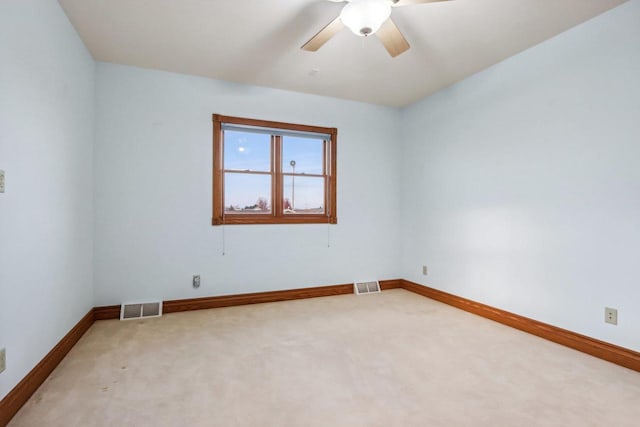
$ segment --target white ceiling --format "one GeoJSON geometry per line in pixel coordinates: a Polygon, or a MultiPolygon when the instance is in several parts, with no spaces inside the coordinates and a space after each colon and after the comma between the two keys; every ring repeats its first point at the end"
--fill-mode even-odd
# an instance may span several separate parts
{"type": "Polygon", "coordinates": [[[343,4],[320,0],[59,0],[76,29],[97,60],[210,77],[225,80],[393,106],[405,106],[555,35],[622,3],[627,0],[460,0],[395,8],[392,17],[411,45],[411,49],[396,58],[391,58],[376,37],[361,39],[345,29],[315,53],[300,50],[300,46],[339,14],[343,4]]]}

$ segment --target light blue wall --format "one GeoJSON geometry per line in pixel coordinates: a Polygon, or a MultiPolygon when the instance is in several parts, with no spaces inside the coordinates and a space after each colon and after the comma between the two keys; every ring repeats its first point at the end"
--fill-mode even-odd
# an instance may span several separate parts
{"type": "Polygon", "coordinates": [[[633,273],[640,249],[640,83],[640,0],[632,1],[403,110],[109,64],[95,64],[59,6],[54,0],[5,0],[0,3],[0,169],[6,170],[7,192],[0,197],[0,347],[7,347],[8,370],[0,376],[0,399],[15,385],[92,306],[148,297],[167,299],[298,287],[400,276],[640,351],[640,290],[633,273]],[[222,256],[222,227],[211,227],[211,113],[338,127],[338,226],[323,225],[226,227],[227,256],[222,256]],[[620,325],[614,328],[603,323],[604,305],[619,308],[620,325]],[[189,288],[192,273],[204,277],[199,291],[189,288]],[[421,276],[421,265],[428,264],[430,276],[421,276]]]}
{"type": "Polygon", "coordinates": [[[469,78],[403,110],[404,135],[402,186],[403,213],[402,270],[404,278],[640,351],[640,287],[636,270],[640,253],[640,1],[634,0],[469,78]],[[619,326],[604,325],[604,306],[616,307],[619,311],[619,326]],[[431,274],[422,277],[421,265],[428,264],[431,274]]]}
{"type": "Polygon", "coordinates": [[[399,169],[398,110],[331,98],[237,84],[191,76],[103,63],[99,63],[97,77],[95,200],[96,204],[95,241],[95,288],[97,305],[117,304],[123,301],[151,298],[172,299],[284,289],[352,282],[360,280],[397,278],[399,274],[399,169]],[[337,128],[338,225],[211,226],[212,208],[212,117],[212,113],[337,128]],[[193,273],[202,275],[202,286],[195,291],[190,284],[193,273]],[[227,254],[222,256],[223,229],[227,254]]]}
{"type": "Polygon", "coordinates": [[[93,306],[92,271],[92,157],[95,63],[57,2],[52,0],[1,0],[0,5],[0,168],[6,172],[6,192],[0,195],[0,346],[7,348],[7,370],[0,375],[0,399],[14,387],[93,306]]]}

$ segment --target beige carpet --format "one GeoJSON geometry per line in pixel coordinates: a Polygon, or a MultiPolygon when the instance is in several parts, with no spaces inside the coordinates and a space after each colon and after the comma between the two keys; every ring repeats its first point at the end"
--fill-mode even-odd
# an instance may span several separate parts
{"type": "Polygon", "coordinates": [[[390,290],[377,295],[341,296],[182,313],[141,321],[97,321],[45,383],[15,417],[10,426],[277,426],[350,426],[640,426],[640,374],[563,347],[402,290],[390,290]]]}

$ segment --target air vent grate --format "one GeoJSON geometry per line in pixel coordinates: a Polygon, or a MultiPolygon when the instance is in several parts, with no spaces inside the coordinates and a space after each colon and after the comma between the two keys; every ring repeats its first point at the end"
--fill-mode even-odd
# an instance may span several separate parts
{"type": "Polygon", "coordinates": [[[369,281],[367,282],[358,282],[354,283],[354,291],[356,295],[359,295],[375,293],[380,293],[381,291],[380,286],[378,281],[369,281]]]}
{"type": "Polygon", "coordinates": [[[155,301],[153,302],[127,303],[121,305],[121,313],[120,320],[126,320],[146,318],[159,317],[162,315],[162,301],[155,301]]]}

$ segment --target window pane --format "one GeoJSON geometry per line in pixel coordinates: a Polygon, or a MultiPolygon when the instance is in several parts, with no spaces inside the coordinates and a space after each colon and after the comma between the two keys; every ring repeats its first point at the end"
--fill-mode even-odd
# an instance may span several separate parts
{"type": "Polygon", "coordinates": [[[290,176],[284,176],[284,195],[283,208],[285,214],[324,214],[325,210],[324,203],[324,178],[316,177],[290,176]]]}
{"type": "Polygon", "coordinates": [[[224,209],[226,214],[240,213],[263,214],[270,213],[272,208],[271,197],[271,175],[255,174],[229,173],[225,173],[224,181],[225,185],[224,192],[224,209]]]}
{"type": "Polygon", "coordinates": [[[271,139],[270,135],[247,132],[229,131],[224,131],[224,170],[233,170],[271,171],[271,139]]]}
{"type": "Polygon", "coordinates": [[[283,136],[282,161],[282,172],[288,173],[323,174],[323,151],[324,141],[321,139],[316,139],[297,137],[291,137],[283,136]],[[291,162],[295,162],[293,166],[291,162]]]}

